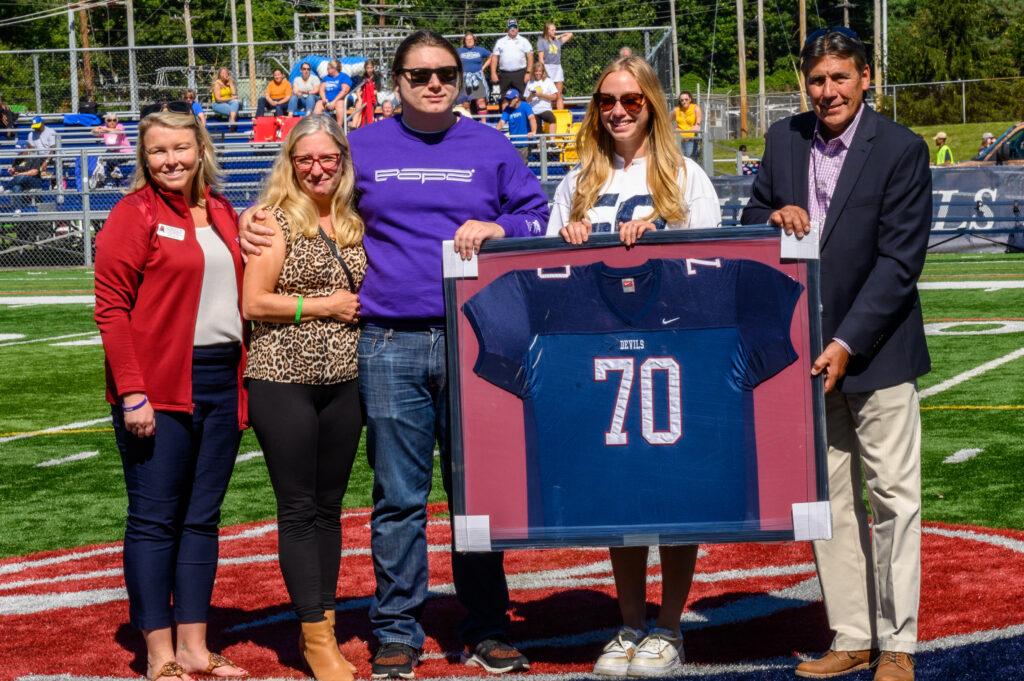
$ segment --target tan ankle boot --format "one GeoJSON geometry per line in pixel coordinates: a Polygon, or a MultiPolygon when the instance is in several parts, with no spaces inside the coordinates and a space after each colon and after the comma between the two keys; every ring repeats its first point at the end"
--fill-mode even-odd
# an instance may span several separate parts
{"type": "Polygon", "coordinates": [[[303,647],[302,653],[315,678],[321,681],[353,681],[354,677],[353,672],[349,669],[347,661],[340,654],[332,626],[327,619],[314,623],[301,622],[303,647]]]}

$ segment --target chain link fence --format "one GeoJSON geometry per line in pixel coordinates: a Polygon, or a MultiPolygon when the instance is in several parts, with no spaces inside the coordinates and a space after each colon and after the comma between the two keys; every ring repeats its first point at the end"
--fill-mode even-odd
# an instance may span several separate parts
{"type": "MultiPolygon", "coordinates": [[[[28,115],[78,112],[94,101],[100,111],[116,111],[136,116],[141,107],[156,101],[180,99],[184,88],[196,90],[199,102],[209,109],[212,84],[220,67],[231,69],[240,100],[251,113],[276,67],[290,73],[293,65],[306,56],[373,58],[384,81],[382,90],[390,90],[391,57],[407,34],[390,29],[366,29],[357,34],[342,36],[331,42],[317,37],[289,42],[253,43],[251,53],[248,44],[185,45],[50,50],[0,51],[0,73],[5,74],[4,99],[28,115]]],[[[624,45],[648,58],[666,91],[671,93],[671,31],[666,27],[640,27],[616,31],[578,30],[563,52],[566,98],[580,98],[588,96],[598,75],[624,45]]],[[[490,49],[501,34],[478,34],[479,44],[490,49]]],[[[540,33],[523,33],[534,45],[540,33]]],[[[454,45],[461,44],[462,35],[449,35],[454,45]]]]}

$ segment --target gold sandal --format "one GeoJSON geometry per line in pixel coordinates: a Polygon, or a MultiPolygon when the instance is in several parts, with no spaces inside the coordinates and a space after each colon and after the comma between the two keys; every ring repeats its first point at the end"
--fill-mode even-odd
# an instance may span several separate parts
{"type": "Polygon", "coordinates": [[[215,653],[211,652],[209,656],[209,664],[202,674],[228,679],[235,678],[242,678],[248,676],[248,672],[232,662],[227,658],[215,653]],[[242,674],[227,676],[221,676],[213,674],[214,670],[220,667],[227,667],[225,666],[235,667],[243,671],[242,674]]]}
{"type": "Polygon", "coordinates": [[[187,673],[183,666],[175,661],[169,661],[162,666],[160,670],[152,679],[152,681],[156,681],[164,677],[177,678],[179,679],[187,673]]]}

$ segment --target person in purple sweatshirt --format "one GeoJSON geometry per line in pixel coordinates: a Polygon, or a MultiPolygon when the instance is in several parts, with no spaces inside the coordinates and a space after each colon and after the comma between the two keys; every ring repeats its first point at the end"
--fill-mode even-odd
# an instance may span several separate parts
{"type": "MultiPolygon", "coordinates": [[[[425,635],[420,622],[428,590],[426,504],[431,485],[435,442],[440,451],[444,484],[449,494],[451,486],[442,269],[442,241],[450,239],[464,259],[472,256],[486,239],[543,235],[550,214],[539,182],[504,135],[483,124],[451,111],[461,87],[462,63],[452,45],[436,32],[416,31],[403,41],[395,54],[392,76],[403,102],[403,114],[354,131],[348,138],[354,164],[358,209],[366,225],[364,243],[369,263],[360,295],[364,325],[359,345],[359,388],[366,412],[368,457],[375,471],[371,545],[377,588],[370,615],[379,646],[372,664],[372,678],[412,678],[425,635]]],[[[462,661],[496,673],[529,669],[529,662],[507,639],[509,600],[501,553],[459,553],[451,552],[456,595],[468,612],[457,628],[467,648],[462,661]]],[[[242,217],[243,248],[270,244],[258,235],[268,231],[242,217]]]]}

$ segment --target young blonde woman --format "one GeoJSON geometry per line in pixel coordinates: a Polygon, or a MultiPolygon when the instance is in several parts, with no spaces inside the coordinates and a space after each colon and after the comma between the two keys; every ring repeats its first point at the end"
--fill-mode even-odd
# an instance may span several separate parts
{"type": "Polygon", "coordinates": [[[562,48],[574,35],[570,32],[556,34],[556,27],[555,23],[547,22],[544,27],[542,35],[537,42],[538,61],[544,65],[547,73],[557,89],[557,97],[554,101],[556,109],[564,108],[562,96],[564,76],[562,64],[562,48]]]}
{"type": "Polygon", "coordinates": [[[305,116],[288,135],[259,202],[275,230],[271,247],[249,258],[243,285],[243,308],[246,318],[254,321],[250,357],[245,374],[250,395],[249,416],[264,453],[277,502],[280,567],[302,629],[299,646],[315,677],[321,681],[352,681],[355,668],[340,655],[334,631],[336,594],[341,552],[341,507],[362,429],[357,378],[359,291],[368,262],[362,245],[363,223],[353,206],[354,176],[349,148],[340,126],[329,116],[305,116]]]}
{"type": "MultiPolygon", "coordinates": [[[[645,232],[656,229],[714,228],[720,226],[721,216],[717,194],[699,165],[681,155],[664,103],[665,96],[650,65],[640,57],[617,58],[600,76],[576,142],[581,161],[557,187],[548,232],[577,245],[587,241],[590,233],[617,231],[624,245],[633,245],[645,232]]],[[[684,657],[679,622],[692,580],[697,552],[697,546],[659,546],[662,572],[662,606],[653,627],[646,627],[646,583],[648,546],[610,548],[610,553],[623,625],[596,662],[594,673],[615,676],[663,676],[680,666],[684,657]]]]}

